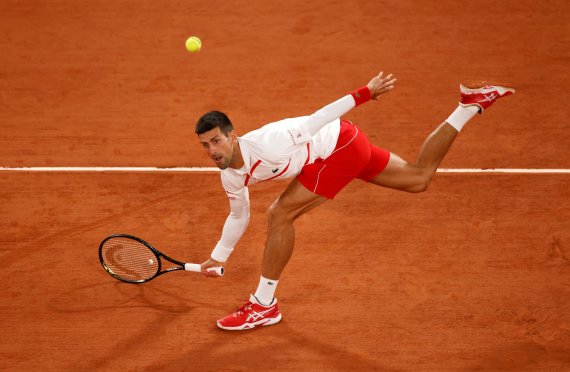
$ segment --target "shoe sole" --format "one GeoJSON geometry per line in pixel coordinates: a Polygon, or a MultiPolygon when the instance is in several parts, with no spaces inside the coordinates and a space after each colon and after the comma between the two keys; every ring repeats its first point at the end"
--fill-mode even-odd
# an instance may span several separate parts
{"type": "Polygon", "coordinates": [[[282,314],[279,314],[277,317],[273,318],[266,319],[262,319],[256,322],[250,323],[246,323],[240,326],[236,327],[229,327],[223,326],[218,322],[217,321],[217,326],[221,329],[226,330],[235,331],[251,329],[261,326],[267,326],[279,323],[280,322],[282,318],[282,314]]]}

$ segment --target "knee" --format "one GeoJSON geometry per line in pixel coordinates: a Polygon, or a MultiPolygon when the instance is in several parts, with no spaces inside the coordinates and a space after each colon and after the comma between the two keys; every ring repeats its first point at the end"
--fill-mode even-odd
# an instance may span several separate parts
{"type": "Polygon", "coordinates": [[[428,187],[428,184],[417,184],[419,185],[415,185],[405,190],[406,191],[410,193],[419,193],[427,191],[428,187]]]}
{"type": "Polygon", "coordinates": [[[276,201],[268,208],[267,215],[268,221],[270,225],[273,224],[287,223],[288,222],[292,223],[294,219],[292,215],[276,201]]]}
{"type": "Polygon", "coordinates": [[[407,188],[405,191],[412,193],[419,193],[427,191],[428,188],[431,182],[431,177],[423,177],[420,179],[413,185],[407,188]]]}

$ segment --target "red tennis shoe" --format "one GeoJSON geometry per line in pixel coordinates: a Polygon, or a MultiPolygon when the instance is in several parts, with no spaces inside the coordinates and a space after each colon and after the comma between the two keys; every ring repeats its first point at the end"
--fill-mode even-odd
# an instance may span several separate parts
{"type": "Polygon", "coordinates": [[[479,113],[481,113],[498,99],[515,93],[515,89],[502,84],[485,81],[470,81],[464,82],[460,85],[461,96],[459,105],[464,107],[473,106],[477,106],[479,109],[479,113]]]}
{"type": "Polygon", "coordinates": [[[260,326],[266,326],[278,323],[282,318],[277,305],[277,299],[274,299],[270,306],[262,306],[252,294],[249,301],[234,313],[227,316],[217,321],[217,326],[222,329],[227,330],[245,330],[260,326]]]}

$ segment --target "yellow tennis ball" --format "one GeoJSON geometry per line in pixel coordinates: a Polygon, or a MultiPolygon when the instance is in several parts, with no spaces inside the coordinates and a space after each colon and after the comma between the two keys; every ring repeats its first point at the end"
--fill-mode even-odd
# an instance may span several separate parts
{"type": "Polygon", "coordinates": [[[189,37],[186,42],[186,49],[190,52],[192,53],[197,52],[201,49],[201,41],[198,37],[194,36],[190,37],[189,37]]]}

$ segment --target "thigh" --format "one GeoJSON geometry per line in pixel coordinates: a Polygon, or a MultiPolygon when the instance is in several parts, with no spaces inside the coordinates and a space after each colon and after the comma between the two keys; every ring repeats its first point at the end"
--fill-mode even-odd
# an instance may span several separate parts
{"type": "Polygon", "coordinates": [[[371,179],[369,182],[380,186],[401,190],[408,191],[413,188],[422,183],[425,179],[423,169],[420,167],[409,163],[397,155],[390,153],[390,157],[388,163],[382,172],[371,179]]]}
{"type": "Polygon", "coordinates": [[[273,204],[271,208],[277,208],[281,213],[285,213],[293,219],[298,217],[312,209],[328,200],[327,198],[313,193],[300,183],[298,179],[295,178],[286,189],[273,204]]]}
{"type": "Polygon", "coordinates": [[[371,156],[371,146],[366,135],[351,123],[342,121],[341,126],[341,133],[335,149],[326,159],[322,160],[318,159],[315,163],[305,165],[296,179],[309,191],[329,199],[333,199],[339,192],[362,172],[370,162],[371,156]]]}
{"type": "Polygon", "coordinates": [[[352,168],[351,165],[340,165],[325,161],[304,166],[301,173],[297,176],[296,180],[312,193],[332,200],[339,192],[355,178],[359,169],[352,168]]]}

